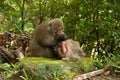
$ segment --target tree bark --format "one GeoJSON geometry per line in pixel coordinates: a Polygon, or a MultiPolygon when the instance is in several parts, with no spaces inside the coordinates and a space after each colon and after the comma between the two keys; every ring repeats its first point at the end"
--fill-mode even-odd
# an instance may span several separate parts
{"type": "Polygon", "coordinates": [[[21,29],[24,30],[24,23],[25,25],[24,18],[24,8],[25,0],[22,0],[21,5],[22,3],[21,10],[21,19],[22,17],[21,25],[21,29]]]}

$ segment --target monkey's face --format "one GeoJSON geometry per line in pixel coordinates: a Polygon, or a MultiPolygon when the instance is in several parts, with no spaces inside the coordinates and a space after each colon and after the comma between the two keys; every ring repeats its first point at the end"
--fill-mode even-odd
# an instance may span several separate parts
{"type": "Polygon", "coordinates": [[[68,52],[68,46],[66,42],[64,40],[61,44],[61,52],[64,54],[68,52]]]}
{"type": "Polygon", "coordinates": [[[49,29],[49,33],[54,36],[55,39],[59,41],[63,41],[63,40],[67,39],[67,37],[63,31],[63,22],[59,19],[52,19],[54,20],[50,20],[48,23],[49,29]]]}
{"type": "Polygon", "coordinates": [[[63,35],[63,31],[61,30],[63,30],[63,26],[62,23],[56,21],[54,22],[49,22],[48,26],[49,24],[49,33],[50,33],[54,36],[59,36],[63,35]],[[55,22],[56,22],[56,23],[55,24],[55,22]]]}

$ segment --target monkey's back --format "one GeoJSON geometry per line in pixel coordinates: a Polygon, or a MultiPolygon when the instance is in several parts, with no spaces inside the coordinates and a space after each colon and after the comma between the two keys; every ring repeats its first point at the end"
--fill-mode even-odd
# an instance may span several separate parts
{"type": "Polygon", "coordinates": [[[70,49],[70,53],[74,55],[84,56],[85,55],[83,51],[80,46],[79,42],[71,39],[70,39],[66,40],[66,41],[68,48],[69,51],[70,49]]]}

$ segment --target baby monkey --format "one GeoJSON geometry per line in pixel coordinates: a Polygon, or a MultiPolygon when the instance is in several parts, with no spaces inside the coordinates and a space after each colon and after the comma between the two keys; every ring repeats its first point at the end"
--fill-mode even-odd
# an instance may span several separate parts
{"type": "Polygon", "coordinates": [[[67,39],[67,40],[61,42],[61,45],[58,47],[59,46],[55,47],[55,50],[57,54],[62,60],[67,62],[70,61],[78,61],[80,58],[81,57],[85,56],[85,54],[81,48],[80,47],[79,42],[75,41],[71,39],[67,39]]]}

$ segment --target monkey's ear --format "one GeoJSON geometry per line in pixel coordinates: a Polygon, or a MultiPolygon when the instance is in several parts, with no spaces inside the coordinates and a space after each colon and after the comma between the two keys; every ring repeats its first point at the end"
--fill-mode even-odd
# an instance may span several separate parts
{"type": "Polygon", "coordinates": [[[48,25],[50,27],[52,27],[52,23],[49,22],[48,25]]]}
{"type": "Polygon", "coordinates": [[[48,26],[50,26],[51,28],[52,25],[49,21],[48,26]]]}
{"type": "Polygon", "coordinates": [[[52,27],[48,26],[48,30],[51,30],[51,28],[52,27]]]}
{"type": "Polygon", "coordinates": [[[52,30],[51,29],[52,24],[50,23],[48,23],[48,30],[52,30]]]}

